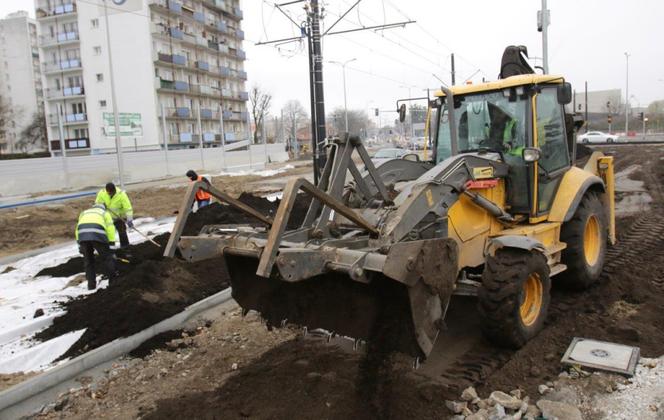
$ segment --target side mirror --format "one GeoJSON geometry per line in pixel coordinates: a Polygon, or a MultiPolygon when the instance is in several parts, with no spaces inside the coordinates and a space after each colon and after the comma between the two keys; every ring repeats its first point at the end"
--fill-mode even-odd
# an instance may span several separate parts
{"type": "Polygon", "coordinates": [[[533,147],[527,147],[523,149],[522,156],[525,162],[530,163],[537,162],[541,157],[541,151],[539,148],[533,147]]]}
{"type": "Polygon", "coordinates": [[[399,114],[399,120],[402,124],[405,120],[406,116],[406,105],[402,103],[398,110],[399,114]]]}
{"type": "Polygon", "coordinates": [[[566,82],[557,86],[557,100],[560,105],[566,105],[572,102],[572,88],[570,82],[566,82]]]}
{"type": "Polygon", "coordinates": [[[420,160],[419,155],[418,155],[414,153],[410,153],[403,156],[402,159],[415,162],[419,162],[420,160]]]}

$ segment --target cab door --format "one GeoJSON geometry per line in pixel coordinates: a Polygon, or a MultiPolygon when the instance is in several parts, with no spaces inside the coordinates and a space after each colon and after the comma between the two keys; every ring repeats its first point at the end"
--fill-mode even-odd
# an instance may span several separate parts
{"type": "Polygon", "coordinates": [[[535,183],[533,190],[534,195],[531,205],[531,217],[538,218],[547,214],[554,200],[557,189],[563,176],[571,165],[568,150],[563,105],[558,103],[556,87],[545,87],[533,97],[534,106],[533,111],[534,118],[533,135],[533,145],[541,150],[541,157],[534,165],[533,179],[535,183]]]}

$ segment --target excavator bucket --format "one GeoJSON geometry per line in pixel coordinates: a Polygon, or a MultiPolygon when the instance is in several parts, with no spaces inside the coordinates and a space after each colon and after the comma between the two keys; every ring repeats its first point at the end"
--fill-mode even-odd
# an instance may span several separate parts
{"type": "MultiPolygon", "coordinates": [[[[396,195],[381,181],[387,177],[397,183],[416,179],[432,168],[432,164],[402,160],[389,162],[376,170],[359,139],[350,138],[333,142],[320,184],[316,187],[303,178],[287,183],[279,208],[273,218],[264,215],[202,181],[190,186],[165,252],[165,256],[174,256],[177,249],[184,258],[192,262],[224,255],[230,276],[233,297],[244,310],[257,310],[271,326],[279,326],[287,322],[312,329],[319,328],[351,338],[377,341],[391,350],[404,352],[419,357],[428,355],[435,342],[453,291],[458,272],[458,252],[456,242],[447,237],[447,209],[456,199],[454,184],[460,182],[455,173],[451,182],[413,183],[408,192],[396,195]],[[200,187],[218,199],[255,218],[259,225],[232,225],[206,226],[198,236],[181,236],[194,195],[200,187]],[[302,192],[312,199],[300,229],[287,229],[294,204],[302,192]],[[365,165],[365,173],[360,172],[351,157],[356,151],[365,165]],[[345,184],[349,172],[353,181],[345,184]]],[[[465,170],[463,164],[454,166],[465,170]]]]}

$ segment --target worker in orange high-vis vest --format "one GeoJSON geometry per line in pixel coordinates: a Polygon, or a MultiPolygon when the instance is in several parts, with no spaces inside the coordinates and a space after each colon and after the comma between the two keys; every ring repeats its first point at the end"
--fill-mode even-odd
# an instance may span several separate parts
{"type": "MultiPolygon", "coordinates": [[[[210,204],[211,196],[209,192],[202,190],[204,189],[200,189],[196,192],[195,199],[199,210],[200,209],[210,204]]],[[[205,178],[199,175],[193,170],[188,170],[185,175],[193,182],[199,181],[203,181],[209,184],[209,181],[205,178]]]]}

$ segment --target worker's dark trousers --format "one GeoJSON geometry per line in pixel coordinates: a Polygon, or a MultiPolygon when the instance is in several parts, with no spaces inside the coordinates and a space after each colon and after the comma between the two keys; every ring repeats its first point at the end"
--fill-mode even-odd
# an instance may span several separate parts
{"type": "Polygon", "coordinates": [[[124,221],[120,219],[116,219],[115,221],[114,219],[114,225],[119,236],[120,242],[120,248],[124,248],[129,246],[129,242],[127,234],[127,230],[126,225],[124,221]]]}
{"type": "Polygon", "coordinates": [[[99,255],[101,264],[102,264],[105,270],[105,274],[111,279],[115,276],[116,271],[112,252],[110,250],[108,243],[105,243],[93,241],[81,241],[79,245],[80,250],[84,257],[84,267],[89,289],[94,289],[96,286],[96,276],[94,251],[96,250],[99,255]]]}

